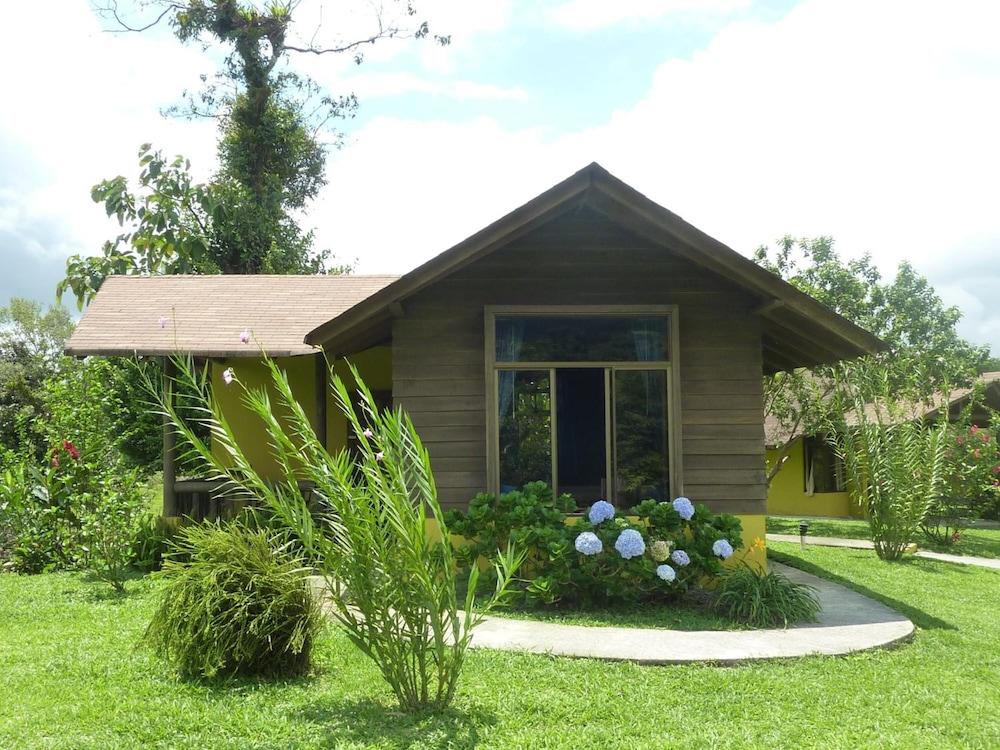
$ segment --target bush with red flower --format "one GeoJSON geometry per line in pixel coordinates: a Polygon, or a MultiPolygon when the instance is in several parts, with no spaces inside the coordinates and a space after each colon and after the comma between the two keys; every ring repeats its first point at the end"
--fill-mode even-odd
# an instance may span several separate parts
{"type": "Polygon", "coordinates": [[[989,515],[1000,497],[1000,451],[996,437],[987,428],[976,425],[958,424],[951,428],[950,442],[946,455],[945,492],[934,503],[921,529],[928,540],[941,545],[952,545],[961,539],[961,531],[970,520],[989,515]]]}

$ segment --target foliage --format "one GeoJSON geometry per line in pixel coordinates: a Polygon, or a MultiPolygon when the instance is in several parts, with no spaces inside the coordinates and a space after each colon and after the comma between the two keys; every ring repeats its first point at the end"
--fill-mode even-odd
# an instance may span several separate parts
{"type": "Polygon", "coordinates": [[[798,239],[785,236],[775,250],[760,246],[753,257],[757,262],[853,322],[880,337],[890,347],[886,353],[839,366],[822,366],[779,373],[764,379],[765,414],[774,417],[782,427],[777,459],[768,466],[768,481],[776,475],[787,457],[791,439],[800,434],[817,435],[834,416],[840,384],[867,379],[867,371],[886,371],[890,394],[896,399],[902,393],[916,390],[923,399],[946,387],[966,384],[974,377],[988,357],[988,349],[973,346],[958,335],[956,327],[962,315],[956,306],[946,307],[929,283],[906,262],[901,263],[894,279],[885,282],[868,254],[847,262],[836,252],[832,238],[798,239]]]}
{"type": "Polygon", "coordinates": [[[15,572],[30,574],[63,569],[88,568],[118,591],[123,590],[125,576],[135,559],[136,546],[145,526],[149,524],[148,506],[140,485],[141,471],[136,467],[128,467],[112,444],[98,439],[105,436],[95,432],[79,443],[69,439],[56,440],[41,463],[29,456],[6,455],[0,476],[0,525],[4,530],[4,538],[0,538],[5,565],[15,572]]]}
{"type": "MultiPolygon", "coordinates": [[[[633,602],[676,597],[707,576],[717,575],[722,563],[711,547],[718,539],[728,539],[734,548],[741,546],[740,523],[734,516],[712,514],[703,504],[696,507],[693,516],[686,521],[671,504],[647,500],[628,510],[627,516],[617,516],[595,523],[586,517],[569,519],[576,505],[568,494],[555,498],[544,482],[533,482],[518,490],[497,496],[481,492],[471,502],[467,512],[450,511],[446,516],[451,531],[467,539],[456,551],[462,568],[475,570],[482,558],[491,559],[496,550],[512,544],[527,555],[515,582],[511,603],[523,606],[548,605],[597,605],[615,602],[633,602]],[[627,559],[615,549],[619,539],[628,529],[642,536],[644,552],[627,559]],[[581,535],[592,534],[601,542],[581,553],[578,546],[581,535]],[[668,582],[657,575],[658,566],[669,565],[675,577],[668,582]],[[671,553],[682,550],[689,561],[682,565],[671,559],[671,553]]],[[[483,578],[484,586],[490,583],[489,575],[483,578]]]]}
{"type": "Polygon", "coordinates": [[[307,416],[293,394],[285,374],[266,357],[282,418],[276,416],[267,389],[244,387],[237,368],[231,387],[242,389],[244,404],[264,422],[271,452],[284,474],[278,483],[261,476],[247,459],[209,387],[206,371],[197,371],[189,360],[177,359],[178,376],[202,411],[200,419],[211,431],[213,451],[171,403],[162,403],[192,453],[238,491],[261,500],[292,531],[328,580],[331,613],[359,649],[374,661],[404,710],[441,709],[453,700],[474,627],[503,596],[520,559],[510,548],[496,560],[496,588],[480,609],[475,608],[479,568],[471,570],[466,598],[458,598],[455,560],[451,545],[440,542],[451,534],[441,511],[429,457],[408,416],[403,411],[379,411],[373,395],[351,368],[361,406],[357,411],[348,384],[331,370],[331,381],[338,405],[357,441],[357,454],[344,450],[332,456],[317,438],[307,416]],[[312,506],[300,488],[300,478],[312,482],[312,506]],[[440,537],[427,524],[431,518],[437,520],[440,537]]]}
{"type": "Polygon", "coordinates": [[[62,306],[51,306],[45,311],[39,303],[27,299],[12,297],[7,307],[0,308],[0,449],[30,454],[40,459],[47,446],[47,440],[35,430],[36,421],[42,419],[46,412],[43,385],[62,360],[62,349],[73,328],[73,323],[68,312],[62,306]]]}
{"type": "Polygon", "coordinates": [[[279,676],[304,673],[309,668],[314,641],[323,621],[320,607],[309,585],[308,572],[301,558],[290,552],[286,537],[234,521],[224,525],[205,523],[181,528],[173,552],[156,575],[167,579],[159,605],[146,631],[146,642],[184,676],[196,678],[237,675],[279,676]]]}
{"type": "Polygon", "coordinates": [[[142,490],[139,469],[133,468],[103,473],[98,482],[96,496],[85,508],[79,519],[79,537],[83,553],[83,563],[97,578],[108,583],[117,593],[123,593],[128,575],[136,561],[137,548],[150,525],[148,510],[142,490]]]}
{"type": "Polygon", "coordinates": [[[867,517],[876,554],[884,560],[899,560],[944,489],[947,425],[947,418],[940,418],[935,425],[913,417],[913,402],[893,400],[886,372],[863,381],[845,385],[845,399],[838,401],[839,421],[830,425],[829,433],[833,435],[837,451],[843,461],[848,486],[867,517]],[[843,415],[849,413],[855,418],[850,425],[843,415]]]}
{"type": "MultiPolygon", "coordinates": [[[[59,295],[70,289],[81,306],[90,300],[106,276],[113,274],[238,273],[320,273],[325,271],[330,252],[313,250],[313,233],[301,230],[296,217],[325,185],[326,147],[319,135],[334,120],[352,117],[358,105],[354,95],[337,97],[326,94],[314,80],[287,68],[289,53],[329,54],[347,52],[360,64],[363,47],[382,39],[431,36],[426,21],[409,27],[385,16],[383,7],[373,7],[378,30],[359,40],[325,48],[313,43],[296,45],[292,24],[296,2],[253,3],[234,0],[164,0],[139,5],[137,13],[160,6],[151,22],[133,26],[118,14],[117,1],[98,6],[98,11],[112,19],[115,31],[145,31],[165,20],[180,42],[221,48],[225,55],[220,72],[213,78],[201,76],[206,88],[194,95],[185,92],[186,106],[169,108],[168,112],[190,117],[213,117],[219,121],[219,170],[207,184],[195,182],[188,161],[179,156],[169,161],[147,143],[141,147],[138,191],[131,190],[124,175],[105,180],[93,187],[92,196],[126,231],[104,245],[101,256],[75,255],[67,261],[67,276],[58,286],[59,295]]],[[[412,20],[416,11],[409,2],[401,4],[404,17],[412,20]]],[[[439,44],[448,44],[448,37],[433,36],[439,44]]],[[[332,271],[341,273],[350,267],[339,266],[332,271]]]]}
{"type": "Polygon", "coordinates": [[[792,581],[782,574],[774,571],[763,572],[745,564],[722,573],[715,601],[716,608],[734,620],[743,622],[758,629],[780,625],[784,627],[801,621],[815,621],[820,611],[820,605],[813,587],[792,581]]]}
{"type": "Polygon", "coordinates": [[[924,537],[935,544],[949,546],[958,542],[969,521],[988,514],[1000,495],[1000,454],[997,443],[988,430],[968,422],[968,414],[975,401],[970,401],[963,415],[949,426],[945,456],[944,485],[941,494],[937,497],[921,527],[924,537]]]}

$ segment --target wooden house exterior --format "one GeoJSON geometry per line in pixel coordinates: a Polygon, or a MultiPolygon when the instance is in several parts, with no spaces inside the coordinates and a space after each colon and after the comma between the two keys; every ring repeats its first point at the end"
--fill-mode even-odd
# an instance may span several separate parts
{"type": "MultiPolygon", "coordinates": [[[[347,436],[330,398],[318,357],[357,360],[366,379],[410,414],[430,452],[442,504],[459,509],[478,492],[503,490],[523,480],[540,480],[574,493],[582,505],[602,495],[627,506],[645,493],[664,499],[681,494],[743,518],[750,539],[762,533],[767,500],[762,377],[771,372],[862,355],[882,347],[876,338],[646,198],[594,163],[476,234],[402,277],[332,277],[313,284],[311,295],[340,295],[341,305],[320,321],[321,311],[297,310],[293,292],[273,305],[265,282],[254,299],[231,303],[222,325],[200,319],[201,333],[175,327],[173,342],[151,325],[167,301],[154,294],[155,279],[120,279],[100,292],[67,347],[71,354],[162,354],[179,350],[212,360],[217,380],[227,366],[252,379],[261,373],[260,350],[286,358],[297,373],[297,387],[332,451],[344,446],[347,436]],[[220,346],[213,337],[237,339],[243,327],[261,333],[256,347],[220,346]],[[279,334],[302,342],[302,349],[270,344],[279,334]],[[134,299],[142,299],[142,321],[136,325],[139,301],[122,301],[123,288],[131,286],[134,299]]],[[[206,305],[198,278],[188,281],[188,305],[206,305]]],[[[233,416],[250,441],[261,442],[260,426],[233,416]]],[[[273,285],[292,291],[296,281],[289,276],[273,285]]],[[[242,407],[234,401],[226,406],[236,415],[242,407]]]]}

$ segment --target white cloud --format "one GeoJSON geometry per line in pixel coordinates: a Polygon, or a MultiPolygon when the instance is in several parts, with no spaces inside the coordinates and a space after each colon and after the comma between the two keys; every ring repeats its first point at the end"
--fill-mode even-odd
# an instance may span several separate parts
{"type": "Polygon", "coordinates": [[[622,23],[638,23],[652,21],[680,13],[714,14],[730,12],[750,6],[750,0],[618,0],[610,2],[606,0],[569,0],[550,9],[547,16],[554,24],[575,30],[590,31],[622,23]]]}
{"type": "Polygon", "coordinates": [[[594,159],[712,235],[744,252],[784,234],[833,235],[847,256],[870,250],[887,273],[906,258],[935,282],[968,290],[982,305],[962,304],[968,316],[962,331],[1000,349],[1000,314],[986,289],[1000,289],[1000,224],[995,177],[1000,171],[1000,52],[987,31],[1000,25],[1000,6],[972,2],[937,5],[807,0],[777,23],[734,23],[691,59],[664,62],[644,99],[598,128],[548,139],[539,131],[511,131],[483,118],[463,123],[431,123],[382,118],[355,134],[351,144],[331,161],[331,183],[322,208],[311,213],[323,240],[347,257],[360,257],[359,271],[408,270],[594,159]],[[940,268],[959,256],[967,260],[968,274],[948,279],[940,268]]]}
{"type": "Polygon", "coordinates": [[[485,100],[518,101],[528,99],[528,93],[523,88],[515,86],[508,87],[463,80],[436,79],[401,71],[402,72],[385,72],[361,73],[343,78],[340,84],[341,88],[353,91],[363,101],[378,97],[388,97],[410,93],[418,93],[464,100],[485,100]]]}
{"type": "MultiPolygon", "coordinates": [[[[105,34],[85,1],[61,3],[58,13],[45,12],[45,42],[30,34],[10,34],[0,49],[0,69],[21,72],[4,77],[5,90],[0,109],[0,234],[5,263],[19,263],[26,255],[35,258],[37,276],[58,278],[67,254],[94,252],[118,229],[89,198],[91,186],[103,178],[137,174],[137,150],[145,140],[170,153],[184,152],[204,177],[214,169],[214,123],[167,120],[159,115],[159,109],[178,100],[183,86],[197,84],[199,72],[212,69],[198,48],[184,48],[171,39],[105,34]]],[[[4,10],[12,29],[38,28],[40,6],[20,2],[4,10]]],[[[0,290],[9,294],[36,294],[36,286],[27,282],[30,274],[7,274],[0,290]]]]}

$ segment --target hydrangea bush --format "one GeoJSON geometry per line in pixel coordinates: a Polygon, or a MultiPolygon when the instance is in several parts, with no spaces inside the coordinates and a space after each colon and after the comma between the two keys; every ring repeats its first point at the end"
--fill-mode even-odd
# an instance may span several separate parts
{"type": "Polygon", "coordinates": [[[577,503],[567,494],[555,498],[549,486],[538,482],[499,496],[483,493],[474,498],[467,512],[453,511],[445,516],[450,530],[465,538],[457,556],[463,566],[470,567],[483,557],[488,559],[511,542],[527,550],[527,558],[515,583],[512,603],[522,606],[560,604],[569,606],[670,599],[720,574],[723,562],[742,546],[740,521],[734,516],[713,514],[708,508],[683,497],[667,502],[648,500],[622,511],[603,499],[597,500],[579,516],[573,516],[577,503]]]}

